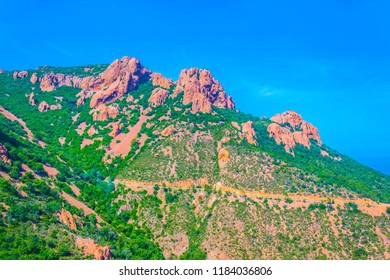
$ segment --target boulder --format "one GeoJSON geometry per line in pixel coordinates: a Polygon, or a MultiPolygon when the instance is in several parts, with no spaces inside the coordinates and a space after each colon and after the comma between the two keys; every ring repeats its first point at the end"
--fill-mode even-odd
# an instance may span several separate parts
{"type": "Polygon", "coordinates": [[[155,88],[152,92],[152,93],[148,101],[151,107],[155,107],[161,105],[167,99],[168,95],[168,90],[161,88],[155,88]]]}

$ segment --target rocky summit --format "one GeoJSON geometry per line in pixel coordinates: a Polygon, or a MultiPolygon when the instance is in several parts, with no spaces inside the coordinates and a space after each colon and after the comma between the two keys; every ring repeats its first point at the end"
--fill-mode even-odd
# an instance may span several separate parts
{"type": "Polygon", "coordinates": [[[0,69],[0,259],[307,259],[390,259],[390,177],[363,165],[329,147],[321,140],[319,129],[295,111],[287,110],[269,118],[250,115],[237,110],[232,97],[209,70],[196,68],[183,69],[176,81],[145,68],[138,59],[126,56],[109,64],[88,65],[77,67],[44,67],[9,71],[0,69]]]}

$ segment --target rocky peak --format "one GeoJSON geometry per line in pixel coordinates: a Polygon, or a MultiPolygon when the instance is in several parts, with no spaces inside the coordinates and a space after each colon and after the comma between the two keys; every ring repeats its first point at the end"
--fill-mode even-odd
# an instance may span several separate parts
{"type": "Polygon", "coordinates": [[[214,78],[210,72],[211,71],[195,68],[191,68],[189,69],[183,69],[181,72],[174,91],[175,96],[176,95],[184,91],[183,102],[186,105],[192,103],[192,112],[211,112],[212,108],[210,107],[213,105],[222,108],[227,108],[234,109],[235,105],[231,97],[227,95],[219,81],[214,78]]]}
{"type": "Polygon", "coordinates": [[[303,120],[301,115],[296,112],[292,111],[293,110],[289,110],[281,114],[277,114],[271,118],[272,121],[277,123],[282,124],[288,123],[293,127],[295,127],[302,123],[303,120]]]}
{"type": "Polygon", "coordinates": [[[170,88],[172,84],[172,80],[165,77],[161,74],[155,72],[150,75],[152,82],[153,86],[156,86],[161,87],[167,89],[169,89],[170,88]]]}
{"type": "Polygon", "coordinates": [[[275,139],[278,144],[283,143],[287,152],[294,154],[293,149],[296,145],[298,143],[310,149],[311,144],[309,139],[313,139],[317,141],[318,145],[322,146],[322,142],[319,135],[318,129],[310,123],[305,121],[300,114],[290,110],[280,114],[278,114],[270,119],[274,122],[268,126],[268,131],[271,137],[275,138],[275,139]],[[283,125],[288,124],[288,127],[283,125]]]}
{"type": "Polygon", "coordinates": [[[142,66],[138,59],[126,56],[121,59],[118,59],[111,63],[106,70],[99,75],[99,83],[96,84],[88,90],[98,90],[92,97],[90,104],[90,108],[95,108],[101,104],[114,100],[122,96],[129,91],[136,89],[138,85],[150,79],[151,71],[142,66]]]}

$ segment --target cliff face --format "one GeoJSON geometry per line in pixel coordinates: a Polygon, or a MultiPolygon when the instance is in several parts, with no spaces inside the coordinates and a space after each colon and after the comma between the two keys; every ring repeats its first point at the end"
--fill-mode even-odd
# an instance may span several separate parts
{"type": "MultiPolygon", "coordinates": [[[[125,56],[121,59],[118,59],[111,63],[106,70],[96,77],[92,76],[82,77],[60,74],[53,73],[53,72],[43,75],[40,79],[40,87],[42,91],[52,91],[63,85],[82,89],[86,92],[95,92],[91,98],[90,107],[95,108],[100,105],[114,100],[128,92],[135,89],[141,83],[150,79],[151,72],[140,64],[138,59],[125,56]]],[[[156,82],[166,84],[168,83],[161,78],[156,78],[156,82]]],[[[34,78],[32,82],[36,79],[34,78]]]]}
{"type": "Polygon", "coordinates": [[[119,60],[115,60],[104,72],[99,75],[99,82],[94,85],[95,86],[88,90],[97,90],[97,92],[93,95],[89,107],[94,108],[101,104],[114,100],[128,92],[137,88],[139,84],[150,79],[151,71],[142,66],[138,59],[132,58],[126,56],[119,60]]]}
{"type": "Polygon", "coordinates": [[[231,97],[227,95],[219,81],[214,78],[208,70],[201,70],[197,68],[191,68],[182,70],[173,93],[176,95],[184,91],[183,102],[186,105],[192,103],[192,113],[201,112],[205,113],[207,112],[211,112],[213,105],[220,108],[225,108],[234,109],[235,105],[231,97]]]}
{"type": "MultiPolygon", "coordinates": [[[[235,104],[231,96],[227,95],[221,84],[212,75],[210,71],[196,68],[183,69],[180,74],[179,80],[174,84],[171,80],[158,73],[154,73],[142,66],[138,59],[126,56],[116,60],[108,66],[106,70],[97,76],[91,76],[81,77],[50,72],[39,78],[35,72],[29,80],[34,84],[38,82],[42,91],[52,91],[62,86],[68,86],[82,89],[78,96],[77,105],[83,105],[87,97],[92,97],[90,101],[90,107],[95,109],[101,105],[115,100],[127,93],[136,89],[141,84],[147,81],[151,80],[153,86],[158,87],[153,93],[150,100],[150,105],[155,107],[162,104],[169,95],[168,89],[175,84],[174,97],[184,91],[183,104],[186,105],[192,103],[192,113],[201,112],[206,113],[212,111],[212,107],[235,109],[235,104]]],[[[16,72],[15,77],[19,77],[19,73],[16,72]]]]}
{"type": "Polygon", "coordinates": [[[286,152],[294,154],[293,150],[298,142],[299,143],[309,149],[311,145],[310,139],[315,139],[317,143],[320,147],[322,144],[319,134],[318,129],[310,123],[305,121],[300,114],[290,110],[280,114],[278,114],[270,119],[274,122],[268,126],[268,131],[278,144],[283,143],[285,147],[286,152]]]}
{"type": "Polygon", "coordinates": [[[90,255],[94,256],[94,259],[99,260],[107,260],[111,258],[111,254],[110,249],[107,245],[103,247],[95,243],[94,240],[90,239],[91,238],[83,239],[78,237],[75,242],[76,246],[77,246],[82,249],[83,249],[85,255],[90,255]]]}

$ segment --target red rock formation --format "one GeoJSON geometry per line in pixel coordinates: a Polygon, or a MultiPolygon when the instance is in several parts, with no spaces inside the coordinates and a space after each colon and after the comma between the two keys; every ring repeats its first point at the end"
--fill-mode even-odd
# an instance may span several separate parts
{"type": "Polygon", "coordinates": [[[14,71],[13,76],[14,79],[21,78],[26,78],[24,77],[28,76],[28,72],[26,71],[19,71],[21,72],[14,71]]]}
{"type": "Polygon", "coordinates": [[[0,74],[4,73],[4,70],[2,69],[0,69],[0,74]]]}
{"type": "Polygon", "coordinates": [[[301,127],[303,131],[304,134],[310,139],[315,139],[320,146],[322,145],[322,142],[320,138],[318,129],[315,127],[310,123],[303,121],[301,127]]]}
{"type": "Polygon", "coordinates": [[[219,165],[221,168],[225,167],[227,163],[229,160],[229,153],[226,149],[222,148],[222,150],[221,148],[218,154],[218,161],[219,165]]]}
{"type": "Polygon", "coordinates": [[[38,109],[41,112],[45,112],[49,110],[54,110],[61,109],[62,107],[62,105],[60,104],[53,105],[49,105],[47,102],[43,101],[39,104],[38,109]]]}
{"type": "Polygon", "coordinates": [[[281,114],[278,114],[271,118],[272,121],[281,124],[289,124],[294,131],[300,131],[302,134],[295,134],[296,139],[296,142],[300,143],[305,146],[309,148],[311,143],[305,138],[316,140],[319,145],[323,145],[319,135],[318,129],[310,123],[303,120],[301,115],[293,111],[289,110],[281,114]]]}
{"type": "Polygon", "coordinates": [[[274,138],[277,144],[284,143],[286,152],[293,154],[294,154],[292,149],[295,148],[295,141],[293,135],[289,129],[281,127],[279,124],[273,123],[269,125],[267,130],[270,134],[270,136],[274,138]]]}
{"type": "Polygon", "coordinates": [[[176,95],[184,91],[183,102],[186,105],[192,103],[192,112],[211,112],[212,108],[210,107],[213,105],[222,108],[227,108],[234,109],[234,103],[231,97],[227,97],[222,85],[214,78],[208,70],[199,70],[198,68],[182,69],[174,93],[176,95]]]}
{"type": "Polygon", "coordinates": [[[93,135],[98,133],[98,132],[94,126],[93,124],[88,130],[87,133],[90,137],[93,136],[93,135]]]}
{"type": "Polygon", "coordinates": [[[231,122],[232,126],[239,130],[241,130],[241,129],[240,125],[236,122],[231,122]]]}
{"type": "Polygon", "coordinates": [[[55,110],[63,108],[62,107],[62,105],[61,104],[58,104],[54,105],[50,105],[50,110],[55,110]]]}
{"type": "Polygon", "coordinates": [[[34,93],[32,92],[29,96],[29,104],[33,106],[35,106],[35,104],[34,93]]]}
{"type": "Polygon", "coordinates": [[[118,122],[116,122],[111,124],[112,130],[109,134],[110,136],[115,137],[120,134],[121,130],[121,124],[120,126],[118,122]]]}
{"type": "Polygon", "coordinates": [[[113,106],[107,106],[103,104],[101,105],[99,105],[96,109],[92,110],[93,112],[93,120],[97,120],[102,121],[107,120],[110,118],[115,118],[118,116],[119,112],[117,108],[113,106]]]}
{"type": "Polygon", "coordinates": [[[250,121],[247,122],[242,124],[242,130],[243,136],[247,138],[248,143],[255,145],[257,144],[256,139],[255,141],[256,136],[255,129],[254,131],[253,123],[250,121]]]}
{"type": "Polygon", "coordinates": [[[111,254],[110,249],[108,246],[101,247],[103,246],[98,245],[91,239],[90,238],[84,239],[77,237],[75,242],[76,246],[83,249],[85,255],[93,255],[96,260],[107,260],[111,258],[111,254]]]}
{"type": "Polygon", "coordinates": [[[73,76],[61,74],[55,74],[52,72],[45,74],[41,79],[40,83],[40,87],[42,91],[52,91],[62,86],[66,86],[78,88],[88,88],[95,85],[99,80],[99,78],[93,77],[91,76],[82,78],[77,76],[73,76]]]}
{"type": "Polygon", "coordinates": [[[321,154],[322,156],[326,156],[330,157],[329,153],[327,151],[323,150],[321,150],[321,154]]]}
{"type": "Polygon", "coordinates": [[[76,103],[77,106],[83,105],[85,103],[86,97],[87,96],[84,90],[82,90],[75,96],[79,97],[76,103]]]}
{"type": "Polygon", "coordinates": [[[11,160],[8,157],[7,149],[6,149],[4,145],[0,143],[0,161],[1,161],[6,164],[11,164],[11,160]]]}
{"type": "Polygon", "coordinates": [[[58,213],[58,215],[60,222],[61,222],[70,228],[74,230],[77,230],[77,226],[73,217],[71,213],[64,209],[60,209],[62,210],[58,213]]]}
{"type": "Polygon", "coordinates": [[[30,79],[30,81],[33,85],[34,84],[38,81],[38,78],[37,73],[33,73],[30,79]]]}
{"type": "Polygon", "coordinates": [[[167,136],[172,134],[174,129],[174,127],[175,126],[171,125],[169,126],[162,131],[161,134],[163,136],[167,136]]]}
{"type": "Polygon", "coordinates": [[[155,88],[152,92],[152,93],[148,101],[151,107],[155,107],[162,104],[166,99],[168,96],[168,90],[160,88],[155,88]]]}
{"type": "Polygon", "coordinates": [[[289,123],[293,128],[297,126],[302,123],[303,120],[301,115],[291,110],[289,110],[281,114],[278,114],[272,117],[271,118],[272,121],[280,124],[289,123]]]}
{"type": "Polygon", "coordinates": [[[43,101],[39,104],[38,109],[40,112],[44,112],[48,110],[50,107],[48,103],[44,101],[43,101]]]}
{"type": "Polygon", "coordinates": [[[296,131],[292,133],[293,135],[294,141],[301,144],[307,148],[310,148],[310,141],[307,135],[303,132],[299,131],[296,131]]]}
{"type": "Polygon", "coordinates": [[[91,90],[99,89],[92,97],[90,104],[90,108],[95,108],[101,104],[114,100],[128,92],[137,88],[140,83],[149,79],[150,71],[141,65],[138,59],[124,56],[121,60],[116,60],[102,73],[99,76],[101,82],[93,87],[89,88],[91,90]]]}
{"type": "Polygon", "coordinates": [[[172,84],[172,80],[167,78],[163,76],[159,73],[153,73],[150,75],[153,86],[156,86],[161,87],[167,89],[169,89],[170,88],[172,84]]]}

